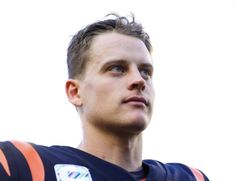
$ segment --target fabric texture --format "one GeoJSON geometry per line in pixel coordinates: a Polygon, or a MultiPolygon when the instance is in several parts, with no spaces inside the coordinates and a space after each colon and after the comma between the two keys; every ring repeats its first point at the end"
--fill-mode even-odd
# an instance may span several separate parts
{"type": "MultiPolygon", "coordinates": [[[[15,141],[0,142],[0,181],[137,181],[130,173],[118,166],[103,160],[92,155],[75,148],[64,146],[52,146],[48,147],[35,144],[15,141]]],[[[143,160],[143,165],[147,170],[147,174],[146,181],[209,181],[209,179],[200,171],[182,164],[176,163],[170,163],[164,164],[155,160],[143,160]]]]}

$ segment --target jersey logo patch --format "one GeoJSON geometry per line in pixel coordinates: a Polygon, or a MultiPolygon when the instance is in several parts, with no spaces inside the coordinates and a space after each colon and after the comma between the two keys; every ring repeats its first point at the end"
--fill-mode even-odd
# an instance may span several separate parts
{"type": "Polygon", "coordinates": [[[85,166],[81,166],[70,164],[56,164],[54,167],[55,172],[57,180],[58,181],[92,181],[92,179],[89,171],[88,168],[84,167],[85,166]]]}

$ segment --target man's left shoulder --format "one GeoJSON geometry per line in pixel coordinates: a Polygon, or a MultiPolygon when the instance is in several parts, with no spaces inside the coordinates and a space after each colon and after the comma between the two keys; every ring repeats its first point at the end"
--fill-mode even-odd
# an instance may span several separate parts
{"type": "Polygon", "coordinates": [[[154,160],[145,160],[142,162],[150,167],[148,168],[152,168],[148,171],[156,171],[156,172],[161,170],[162,174],[162,177],[173,180],[188,181],[209,181],[209,180],[203,172],[195,168],[179,163],[167,163],[165,164],[161,162],[154,160]],[[163,176],[164,175],[166,176],[163,176]]]}

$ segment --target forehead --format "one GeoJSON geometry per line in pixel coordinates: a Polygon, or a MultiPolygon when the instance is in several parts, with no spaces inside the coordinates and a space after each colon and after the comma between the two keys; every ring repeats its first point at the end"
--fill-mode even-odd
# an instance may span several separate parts
{"type": "Polygon", "coordinates": [[[129,36],[114,32],[108,32],[110,33],[106,33],[98,35],[93,39],[89,52],[89,55],[91,63],[100,64],[100,63],[104,63],[111,60],[118,60],[133,61],[137,63],[150,63],[151,65],[151,56],[145,45],[143,41],[135,37],[129,36]]]}

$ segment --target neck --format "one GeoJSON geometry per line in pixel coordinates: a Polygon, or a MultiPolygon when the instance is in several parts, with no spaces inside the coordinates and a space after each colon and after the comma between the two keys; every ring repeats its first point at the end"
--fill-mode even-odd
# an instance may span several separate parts
{"type": "Polygon", "coordinates": [[[128,171],[134,171],[139,170],[142,164],[142,134],[134,135],[130,136],[120,136],[121,134],[117,135],[108,133],[101,132],[95,129],[85,129],[84,133],[83,134],[83,140],[78,148],[97,157],[104,160],[119,166],[123,168],[128,171]],[[85,131],[88,130],[90,131],[85,131]]]}

